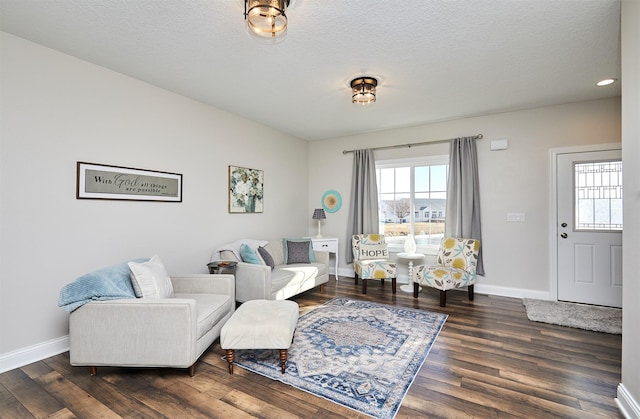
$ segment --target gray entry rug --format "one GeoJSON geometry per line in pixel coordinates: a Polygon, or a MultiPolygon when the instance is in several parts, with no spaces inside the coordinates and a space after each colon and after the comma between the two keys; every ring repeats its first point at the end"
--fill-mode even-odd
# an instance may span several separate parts
{"type": "Polygon", "coordinates": [[[324,398],[375,418],[394,418],[407,392],[428,354],[447,318],[445,314],[345,298],[334,298],[325,304],[303,315],[299,318],[292,345],[288,352],[286,373],[282,374],[277,350],[236,350],[236,364],[249,370],[324,398]]]}
{"type": "Polygon", "coordinates": [[[529,320],[534,321],[570,327],[613,334],[622,334],[622,309],[606,307],[585,304],[529,299],[524,298],[523,301],[529,320]]]}

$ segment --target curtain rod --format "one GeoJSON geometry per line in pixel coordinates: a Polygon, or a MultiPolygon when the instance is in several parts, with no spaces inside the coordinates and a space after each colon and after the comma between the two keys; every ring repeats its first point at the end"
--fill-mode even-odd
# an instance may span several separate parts
{"type": "MultiPolygon", "coordinates": [[[[437,140],[429,141],[414,143],[379,147],[372,148],[372,150],[390,149],[407,147],[410,148],[413,146],[419,146],[423,145],[441,143],[445,142],[449,142],[456,138],[451,138],[449,139],[437,140]]],[[[473,139],[478,140],[483,138],[483,134],[479,134],[471,137],[473,139]]],[[[356,150],[343,150],[343,154],[346,154],[354,152],[356,150]]],[[[459,138],[461,137],[456,137],[459,138]]]]}

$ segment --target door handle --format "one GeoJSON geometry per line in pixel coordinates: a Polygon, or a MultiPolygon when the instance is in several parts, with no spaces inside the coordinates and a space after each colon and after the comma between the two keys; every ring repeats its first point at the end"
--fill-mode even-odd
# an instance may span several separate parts
{"type": "Polygon", "coordinates": [[[566,239],[568,237],[567,233],[562,233],[560,236],[564,239],[566,239]]]}
{"type": "Polygon", "coordinates": [[[567,223],[565,222],[564,221],[561,225],[561,227],[566,228],[567,227],[567,223]]]}

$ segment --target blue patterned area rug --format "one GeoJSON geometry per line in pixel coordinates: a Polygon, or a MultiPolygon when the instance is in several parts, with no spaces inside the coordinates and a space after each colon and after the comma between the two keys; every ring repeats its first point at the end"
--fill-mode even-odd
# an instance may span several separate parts
{"type": "Polygon", "coordinates": [[[336,298],[300,317],[289,354],[286,373],[282,375],[277,350],[236,350],[236,363],[241,367],[324,398],[375,418],[394,418],[417,373],[421,367],[446,320],[448,315],[425,311],[345,298],[336,298]]]}

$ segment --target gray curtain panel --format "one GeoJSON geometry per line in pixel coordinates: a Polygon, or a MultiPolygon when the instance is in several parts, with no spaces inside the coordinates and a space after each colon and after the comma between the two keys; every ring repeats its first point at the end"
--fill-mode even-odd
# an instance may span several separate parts
{"type": "Polygon", "coordinates": [[[450,148],[449,175],[448,181],[445,226],[445,236],[449,237],[468,238],[480,240],[481,246],[476,272],[479,275],[484,275],[481,228],[478,168],[476,142],[473,137],[464,137],[451,140],[450,148]]]}
{"type": "Polygon", "coordinates": [[[362,150],[354,150],[354,156],[349,217],[347,229],[348,235],[345,246],[347,263],[353,263],[353,258],[351,243],[351,236],[357,234],[377,233],[379,228],[378,204],[375,160],[373,150],[369,149],[362,150]]]}

